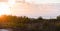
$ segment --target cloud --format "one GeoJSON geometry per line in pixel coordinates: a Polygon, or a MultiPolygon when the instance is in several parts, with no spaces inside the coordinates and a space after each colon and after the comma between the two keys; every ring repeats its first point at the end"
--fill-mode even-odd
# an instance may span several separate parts
{"type": "Polygon", "coordinates": [[[16,4],[12,9],[13,13],[12,11],[13,15],[21,16],[19,15],[31,17],[36,17],[34,18],[41,16],[47,18],[51,17],[49,16],[53,17],[57,17],[55,16],[59,15],[60,11],[59,12],[60,8],[59,10],[60,6],[60,3],[53,3],[41,4],[34,4],[22,3],[16,3],[16,4]]]}
{"type": "Polygon", "coordinates": [[[49,3],[60,3],[60,0],[26,0],[26,2],[31,3],[38,4],[49,3]]]}
{"type": "Polygon", "coordinates": [[[9,0],[0,0],[0,2],[7,2],[9,0]]]}

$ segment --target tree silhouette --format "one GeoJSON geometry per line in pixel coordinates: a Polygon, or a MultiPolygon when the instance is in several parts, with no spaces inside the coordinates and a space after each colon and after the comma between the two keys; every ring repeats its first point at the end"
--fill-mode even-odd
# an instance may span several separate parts
{"type": "Polygon", "coordinates": [[[38,16],[38,20],[42,20],[44,19],[40,16],[39,18],[38,16]]]}
{"type": "Polygon", "coordinates": [[[60,31],[60,16],[57,16],[57,19],[44,19],[41,17],[36,18],[38,19],[33,18],[29,18],[25,16],[18,16],[6,15],[2,15],[0,18],[0,28],[10,28],[14,30],[15,31],[60,31]]]}

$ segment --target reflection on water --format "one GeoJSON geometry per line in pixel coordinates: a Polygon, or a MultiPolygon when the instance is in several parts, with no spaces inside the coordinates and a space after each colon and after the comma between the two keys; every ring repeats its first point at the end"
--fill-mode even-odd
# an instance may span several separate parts
{"type": "Polygon", "coordinates": [[[0,29],[0,31],[10,31],[12,30],[6,29],[0,29]]]}

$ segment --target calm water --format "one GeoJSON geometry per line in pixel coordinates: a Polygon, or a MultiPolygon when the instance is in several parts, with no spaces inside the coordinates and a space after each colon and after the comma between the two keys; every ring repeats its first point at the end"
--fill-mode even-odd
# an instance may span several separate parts
{"type": "Polygon", "coordinates": [[[0,29],[0,31],[12,31],[9,29],[0,29]]]}

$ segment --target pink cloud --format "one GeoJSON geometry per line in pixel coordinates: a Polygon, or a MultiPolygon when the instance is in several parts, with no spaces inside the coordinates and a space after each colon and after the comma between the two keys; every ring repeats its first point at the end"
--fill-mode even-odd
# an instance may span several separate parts
{"type": "Polygon", "coordinates": [[[23,4],[21,3],[21,4],[19,4],[18,3],[13,7],[13,12],[15,12],[15,14],[13,13],[15,15],[19,16],[22,15],[22,16],[28,16],[28,17],[39,17],[39,16],[48,17],[51,16],[54,17],[56,16],[59,15],[58,8],[60,8],[60,7],[59,7],[60,5],[56,3],[51,3],[51,4],[38,4],[38,5],[35,5],[35,4],[27,4],[27,3],[23,3],[23,4]],[[59,5],[59,6],[58,5],[59,5]]]}
{"type": "Polygon", "coordinates": [[[0,2],[7,2],[9,0],[0,0],[0,2]]]}

